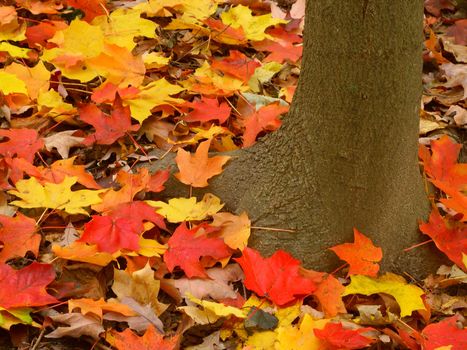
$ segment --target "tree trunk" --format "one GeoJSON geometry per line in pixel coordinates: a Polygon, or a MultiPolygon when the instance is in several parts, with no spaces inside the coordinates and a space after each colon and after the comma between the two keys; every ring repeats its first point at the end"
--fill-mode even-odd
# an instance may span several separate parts
{"type": "Polygon", "coordinates": [[[230,163],[223,174],[211,181],[210,191],[226,202],[228,208],[237,212],[247,211],[256,226],[295,229],[295,233],[254,230],[251,245],[267,255],[278,249],[285,249],[303,261],[306,267],[321,270],[328,270],[338,265],[338,260],[327,248],[337,244],[353,241],[352,227],[356,228],[373,239],[375,244],[383,248],[385,270],[404,271],[420,276],[439,264],[440,255],[426,245],[406,253],[402,250],[417,243],[424,237],[417,231],[417,219],[425,218],[430,210],[417,163],[418,112],[420,104],[422,60],[421,56],[423,1],[403,0],[382,1],[378,0],[311,0],[307,2],[302,69],[298,87],[291,109],[280,130],[264,138],[251,148],[240,151],[230,163]]]}

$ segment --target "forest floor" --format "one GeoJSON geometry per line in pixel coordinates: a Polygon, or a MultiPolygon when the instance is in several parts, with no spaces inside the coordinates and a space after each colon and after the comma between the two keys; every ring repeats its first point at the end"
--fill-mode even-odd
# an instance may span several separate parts
{"type": "Polygon", "coordinates": [[[420,224],[422,243],[435,245],[453,262],[421,280],[378,270],[385,247],[376,247],[366,234],[354,229],[355,240],[330,248],[344,263],[337,271],[319,272],[305,269],[287,252],[279,251],[269,258],[246,246],[251,230],[255,230],[246,213],[238,215],[223,211],[222,199],[212,195],[161,200],[166,180],[173,175],[190,189],[208,186],[208,180],[228,166],[229,156],[209,156],[208,151],[225,152],[254,145],[258,138],[279,128],[292,100],[300,72],[305,0],[274,1],[154,0],[93,1],[85,0],[6,0],[0,10],[0,349],[193,349],[397,349],[462,350],[467,348],[466,312],[467,254],[467,158],[462,148],[467,130],[467,12],[453,0],[425,0],[424,90],[420,118],[420,159],[425,179],[437,187],[429,220],[420,224]],[[176,175],[168,169],[151,174],[142,164],[154,163],[170,152],[176,152],[176,175]]]}

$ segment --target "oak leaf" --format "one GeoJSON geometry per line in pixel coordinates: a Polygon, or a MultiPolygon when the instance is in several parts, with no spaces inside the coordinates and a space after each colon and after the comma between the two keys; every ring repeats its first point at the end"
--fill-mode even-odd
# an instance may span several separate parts
{"type": "Polygon", "coordinates": [[[216,175],[222,173],[222,166],[231,158],[228,156],[216,156],[209,158],[208,153],[211,142],[211,139],[200,143],[194,155],[193,155],[179,147],[175,160],[180,171],[181,172],[175,174],[175,177],[183,183],[195,187],[204,187],[208,186],[207,180],[216,175]]]}
{"type": "Polygon", "coordinates": [[[366,275],[372,277],[376,276],[379,270],[378,262],[382,260],[382,249],[379,247],[375,247],[370,239],[354,228],[354,243],[346,243],[329,248],[329,249],[333,251],[343,260],[347,262],[350,266],[348,273],[348,275],[357,275],[355,274],[366,275]]]}
{"type": "Polygon", "coordinates": [[[216,238],[209,238],[204,234],[198,232],[202,226],[198,226],[190,230],[187,228],[185,223],[181,223],[178,227],[168,241],[168,249],[164,255],[164,261],[171,273],[177,265],[182,269],[189,278],[196,277],[209,278],[200,260],[201,257],[209,256],[217,260],[224,259],[230,256],[232,253],[231,249],[226,245],[222,239],[216,238]]]}
{"type": "Polygon", "coordinates": [[[300,265],[300,261],[294,258],[283,250],[278,250],[270,258],[264,258],[255,250],[247,247],[243,251],[241,257],[235,259],[241,266],[245,274],[245,279],[244,283],[247,288],[257,294],[270,300],[280,307],[304,297],[312,293],[316,290],[317,286],[311,279],[303,277],[299,271],[300,265]]]}
{"type": "Polygon", "coordinates": [[[2,287],[0,290],[0,307],[7,309],[40,306],[46,305],[59,302],[58,300],[47,293],[46,288],[55,278],[55,272],[53,266],[49,264],[43,264],[35,262],[20,270],[16,270],[5,264],[0,264],[0,283],[2,287]]]}
{"type": "Polygon", "coordinates": [[[424,291],[420,288],[414,285],[407,284],[404,278],[395,274],[387,273],[377,279],[362,275],[355,275],[351,276],[351,282],[345,289],[343,296],[354,294],[373,295],[371,294],[384,293],[393,296],[399,305],[401,311],[400,315],[402,317],[411,315],[412,311],[421,310],[427,310],[422,299],[422,295],[424,295],[424,291]]]}

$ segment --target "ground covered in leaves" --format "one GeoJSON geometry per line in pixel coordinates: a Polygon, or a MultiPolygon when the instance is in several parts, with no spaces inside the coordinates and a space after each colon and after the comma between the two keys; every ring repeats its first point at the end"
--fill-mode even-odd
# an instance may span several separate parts
{"type": "Polygon", "coordinates": [[[175,177],[188,187],[203,187],[228,164],[229,156],[209,157],[208,151],[226,151],[252,146],[259,137],[278,128],[291,102],[300,70],[305,1],[129,0],[125,1],[85,0],[5,0],[0,7],[0,250],[0,349],[285,349],[418,349],[459,350],[467,348],[467,334],[464,326],[467,301],[461,286],[467,282],[467,165],[457,161],[467,124],[466,98],[467,94],[467,22],[461,0],[425,0],[424,92],[420,123],[420,159],[427,180],[437,188],[429,221],[420,224],[420,231],[454,263],[421,281],[378,270],[385,247],[375,247],[365,234],[354,229],[355,241],[329,248],[347,264],[333,273],[306,270],[287,252],[279,251],[269,258],[246,246],[252,227],[247,213],[236,215],[223,211],[222,199],[210,193],[201,198],[190,197],[161,200],[169,169],[150,174],[141,164],[156,162],[170,152],[177,152],[175,177]]]}

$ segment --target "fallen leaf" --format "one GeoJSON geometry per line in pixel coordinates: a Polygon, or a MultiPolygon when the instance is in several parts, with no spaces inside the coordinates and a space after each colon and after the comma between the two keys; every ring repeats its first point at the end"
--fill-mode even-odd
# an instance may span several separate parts
{"type": "Polygon", "coordinates": [[[229,106],[226,102],[219,103],[218,98],[208,98],[204,96],[200,99],[196,99],[192,102],[187,102],[183,105],[192,109],[187,115],[183,117],[183,120],[187,122],[205,122],[213,120],[218,120],[219,124],[223,124],[229,117],[231,112],[231,108],[229,106]]]}
{"type": "Polygon", "coordinates": [[[87,211],[82,208],[102,202],[100,194],[106,192],[106,190],[85,190],[71,191],[71,187],[77,182],[77,178],[66,176],[62,182],[58,184],[48,183],[41,185],[37,179],[33,177],[26,180],[21,180],[16,183],[16,190],[11,190],[7,192],[22,199],[16,200],[10,203],[23,208],[48,208],[56,210],[63,210],[70,214],[80,214],[89,215],[87,211]]]}
{"type": "Polygon", "coordinates": [[[184,198],[175,198],[169,199],[168,203],[160,201],[144,201],[153,207],[155,207],[157,213],[165,217],[170,223],[179,223],[185,221],[199,221],[218,212],[224,205],[220,203],[220,198],[208,193],[204,195],[201,201],[197,202],[196,197],[184,198]]]}
{"type": "Polygon", "coordinates": [[[457,315],[447,318],[437,323],[430,324],[424,328],[422,332],[423,340],[423,350],[437,350],[444,346],[451,350],[464,350],[467,346],[467,329],[462,324],[464,318],[460,315],[457,315]]]}
{"type": "Polygon", "coordinates": [[[49,316],[54,322],[68,325],[68,327],[64,327],[60,326],[50,333],[44,336],[47,338],[61,338],[67,336],[78,338],[85,336],[89,336],[94,339],[99,339],[99,335],[106,331],[101,324],[98,317],[81,315],[81,313],[67,313],[65,314],[51,315],[49,316]]]}
{"type": "Polygon", "coordinates": [[[80,311],[83,315],[92,314],[98,316],[101,320],[104,312],[110,312],[119,313],[125,316],[134,316],[135,312],[130,308],[126,305],[115,301],[111,302],[107,302],[102,298],[96,300],[88,298],[83,298],[79,299],[68,299],[68,306],[69,312],[73,312],[76,309],[80,309],[80,311]]]}
{"type": "Polygon", "coordinates": [[[4,139],[0,143],[0,155],[11,158],[15,156],[26,159],[28,162],[32,163],[36,153],[44,146],[43,140],[38,135],[37,131],[32,129],[0,129],[0,137],[4,139]]]}
{"type": "Polygon", "coordinates": [[[171,273],[177,265],[184,271],[188,278],[196,277],[209,278],[200,260],[201,257],[208,256],[218,260],[228,258],[232,253],[231,249],[226,245],[222,239],[216,238],[209,238],[197,231],[203,226],[198,226],[190,230],[187,228],[185,223],[181,223],[178,227],[168,241],[168,248],[164,256],[164,261],[171,273]]]}
{"type": "Polygon", "coordinates": [[[339,256],[339,258],[347,262],[350,266],[348,275],[357,275],[355,274],[366,275],[372,277],[376,277],[379,270],[378,262],[382,260],[382,248],[374,246],[373,242],[367,237],[354,228],[354,243],[346,243],[329,248],[331,250],[339,256]]]}
{"type": "Polygon", "coordinates": [[[354,330],[350,329],[345,329],[341,323],[336,323],[328,322],[323,329],[315,329],[313,330],[315,334],[319,339],[323,340],[333,349],[360,349],[368,346],[375,342],[375,339],[367,337],[361,334],[369,331],[373,331],[374,329],[370,327],[363,328],[359,328],[354,330]]]}
{"type": "Polygon", "coordinates": [[[83,137],[73,136],[77,130],[64,130],[66,131],[59,132],[43,138],[44,143],[45,147],[48,151],[52,151],[53,148],[57,149],[57,151],[62,158],[65,159],[69,157],[70,148],[81,145],[84,139],[83,137]]]}
{"type": "Polygon", "coordinates": [[[371,294],[384,293],[393,296],[399,305],[401,311],[400,316],[402,317],[411,315],[413,311],[420,310],[427,310],[421,298],[425,291],[414,285],[407,284],[404,278],[395,274],[387,273],[382,276],[377,278],[373,278],[362,275],[355,275],[351,276],[351,282],[345,289],[343,296],[354,294],[373,295],[371,294]]]}
{"type": "Polygon", "coordinates": [[[302,277],[299,272],[300,261],[294,258],[283,250],[278,250],[270,257],[265,259],[256,250],[246,247],[242,253],[242,257],[234,259],[240,264],[245,274],[244,286],[262,297],[269,299],[277,305],[282,306],[313,293],[317,288],[314,282],[310,279],[302,277]]]}
{"type": "Polygon", "coordinates": [[[257,61],[248,57],[239,51],[235,50],[230,50],[229,56],[218,60],[214,59],[211,63],[211,68],[215,69],[241,80],[246,83],[248,82],[257,67],[262,65],[257,61]]]}
{"type": "Polygon", "coordinates": [[[2,246],[0,253],[0,263],[4,263],[11,258],[22,257],[30,250],[37,258],[39,254],[39,247],[41,240],[41,235],[36,232],[36,222],[32,219],[18,212],[15,217],[9,217],[4,215],[0,215],[0,242],[2,246]]]}
{"type": "Polygon", "coordinates": [[[35,262],[20,270],[16,270],[5,264],[0,264],[0,283],[2,287],[0,290],[0,307],[6,309],[21,308],[25,307],[42,306],[54,303],[58,303],[58,300],[47,293],[46,288],[55,278],[55,272],[53,266],[49,264],[43,264],[35,262]]]}
{"type": "Polygon", "coordinates": [[[119,350],[151,350],[155,349],[162,350],[177,350],[179,347],[179,338],[180,337],[176,336],[166,339],[158,332],[156,330],[153,326],[149,326],[149,327],[146,331],[142,337],[140,337],[128,329],[120,333],[114,330],[113,329],[112,333],[115,338],[115,347],[119,350]]]}
{"type": "Polygon", "coordinates": [[[89,245],[85,243],[75,241],[69,245],[62,247],[56,244],[52,245],[52,250],[55,255],[63,259],[75,261],[79,261],[88,263],[100,266],[105,266],[109,264],[114,259],[112,255],[108,253],[99,252],[96,245],[89,245]]]}
{"type": "Polygon", "coordinates": [[[243,250],[247,245],[248,241],[251,231],[251,223],[246,212],[244,212],[237,216],[227,212],[220,212],[212,215],[213,219],[212,226],[220,227],[222,229],[215,236],[221,237],[224,241],[230,248],[235,249],[243,250]]]}

